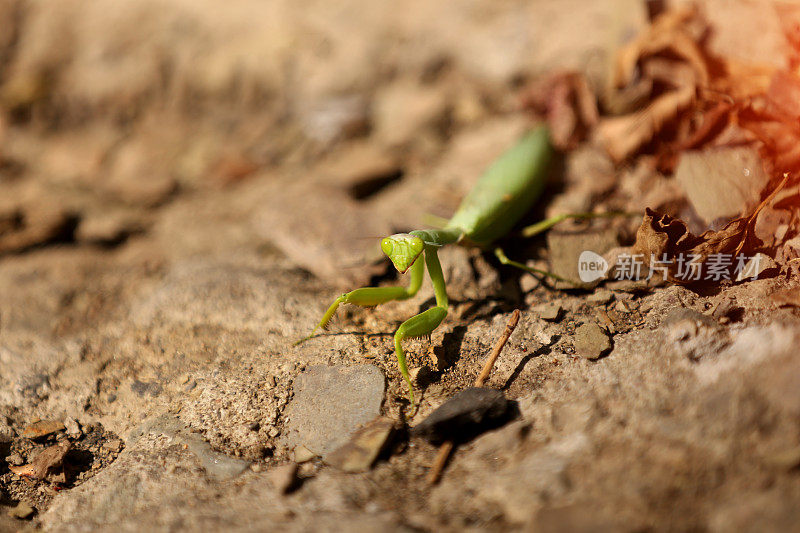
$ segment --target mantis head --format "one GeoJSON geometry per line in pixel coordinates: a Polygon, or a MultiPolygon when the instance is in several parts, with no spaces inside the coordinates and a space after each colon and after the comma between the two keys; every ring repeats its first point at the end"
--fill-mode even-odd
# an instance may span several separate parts
{"type": "Polygon", "coordinates": [[[381,241],[381,249],[390,259],[396,268],[401,273],[405,273],[414,263],[421,254],[424,249],[424,242],[419,236],[403,233],[389,236],[385,238],[381,241]]]}

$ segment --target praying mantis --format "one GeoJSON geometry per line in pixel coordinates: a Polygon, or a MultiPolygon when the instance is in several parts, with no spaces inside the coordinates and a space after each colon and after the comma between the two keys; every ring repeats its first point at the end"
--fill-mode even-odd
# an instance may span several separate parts
{"type": "MultiPolygon", "coordinates": [[[[429,336],[447,316],[449,303],[442,268],[437,255],[439,248],[456,243],[487,248],[495,241],[507,234],[539,198],[544,188],[550,163],[554,155],[547,128],[540,125],[526,134],[488,168],[462,202],[452,217],[443,228],[412,231],[389,236],[381,240],[381,249],[401,274],[409,273],[409,286],[363,287],[341,295],[332,303],[310,335],[296,342],[295,346],[314,336],[316,330],[325,329],[341,304],[352,304],[364,307],[372,307],[396,300],[403,300],[413,297],[420,289],[426,268],[433,286],[436,305],[404,321],[394,333],[394,346],[399,368],[408,387],[410,402],[414,404],[414,392],[402,344],[404,339],[429,336]]],[[[529,237],[541,232],[568,218],[590,218],[609,214],[584,213],[557,216],[524,228],[522,234],[529,237]]],[[[569,281],[542,270],[535,269],[509,259],[500,248],[495,248],[495,254],[502,263],[563,281],[569,281]]]]}

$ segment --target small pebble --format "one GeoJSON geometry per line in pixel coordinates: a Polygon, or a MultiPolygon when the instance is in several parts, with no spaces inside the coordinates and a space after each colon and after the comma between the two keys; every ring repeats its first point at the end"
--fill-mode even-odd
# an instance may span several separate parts
{"type": "Polygon", "coordinates": [[[21,433],[21,437],[32,439],[40,438],[65,429],[64,425],[61,421],[51,420],[43,420],[45,421],[40,421],[30,424],[23,429],[21,433]]]}
{"type": "Polygon", "coordinates": [[[534,308],[535,313],[544,320],[549,321],[556,321],[560,316],[563,310],[562,306],[557,302],[552,302],[550,303],[543,304],[534,308]]]}
{"type": "Polygon", "coordinates": [[[591,360],[596,360],[609,351],[612,347],[608,334],[599,326],[593,323],[587,323],[578,327],[575,332],[574,341],[574,346],[577,354],[591,360]]]}
{"type": "Polygon", "coordinates": [[[550,346],[553,342],[555,335],[554,333],[542,330],[541,330],[534,333],[535,340],[544,346],[550,346]]]}
{"type": "Polygon", "coordinates": [[[82,433],[79,423],[73,418],[67,417],[64,421],[64,425],[66,429],[67,433],[70,437],[75,438],[79,437],[82,433]]]}
{"type": "Polygon", "coordinates": [[[118,452],[122,450],[123,446],[123,442],[119,439],[112,439],[105,442],[102,446],[105,449],[114,452],[118,452]]]}
{"type": "Polygon", "coordinates": [[[614,293],[609,290],[601,287],[587,297],[587,302],[594,303],[603,305],[611,302],[614,298],[614,293]]]}
{"type": "Polygon", "coordinates": [[[298,470],[298,464],[290,462],[270,469],[267,474],[270,481],[277,490],[282,494],[287,494],[297,487],[299,481],[297,476],[298,470]]]}
{"type": "Polygon", "coordinates": [[[620,300],[615,304],[615,308],[618,312],[623,313],[630,313],[632,310],[629,303],[625,300],[620,300]]]}
{"type": "Polygon", "coordinates": [[[379,417],[356,431],[349,441],[339,448],[327,455],[324,459],[326,463],[343,471],[352,473],[359,472],[364,472],[370,469],[389,441],[394,431],[394,424],[392,420],[385,417],[379,417]]]}
{"type": "Polygon", "coordinates": [[[738,282],[750,279],[761,279],[776,275],[780,270],[778,264],[770,257],[762,253],[756,253],[744,266],[738,273],[736,280],[738,282]]]}
{"type": "Polygon", "coordinates": [[[19,454],[17,452],[6,457],[6,462],[10,464],[10,465],[17,466],[23,465],[25,463],[24,458],[19,454]]]}

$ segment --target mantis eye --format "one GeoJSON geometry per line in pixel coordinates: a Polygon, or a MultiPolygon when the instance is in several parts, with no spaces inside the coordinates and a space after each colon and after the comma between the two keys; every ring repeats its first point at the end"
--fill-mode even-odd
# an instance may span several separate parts
{"type": "Polygon", "coordinates": [[[424,249],[424,243],[422,239],[414,235],[408,234],[397,234],[384,238],[381,242],[381,249],[390,259],[399,272],[404,273],[412,266],[424,249]]]}

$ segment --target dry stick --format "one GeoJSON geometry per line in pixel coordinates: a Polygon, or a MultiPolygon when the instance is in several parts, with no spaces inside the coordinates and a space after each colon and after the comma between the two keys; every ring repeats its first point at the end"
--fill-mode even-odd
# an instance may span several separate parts
{"type": "MultiPolygon", "coordinates": [[[[482,387],[489,376],[496,361],[504,347],[517,325],[520,317],[520,313],[519,309],[515,309],[503,333],[496,343],[481,372],[474,383],[474,387],[482,387]]],[[[440,478],[446,463],[454,447],[454,441],[445,441],[440,447],[438,453],[428,477],[428,481],[430,485],[436,484],[440,478]]]]}

